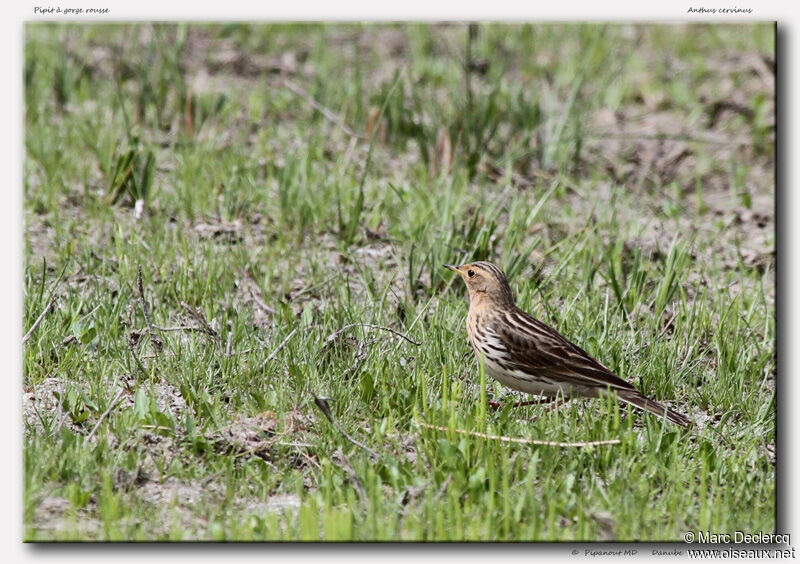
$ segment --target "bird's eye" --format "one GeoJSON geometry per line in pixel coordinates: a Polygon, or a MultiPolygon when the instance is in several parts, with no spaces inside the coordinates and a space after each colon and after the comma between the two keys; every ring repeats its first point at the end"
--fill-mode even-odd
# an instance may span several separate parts
{"type": "Polygon", "coordinates": [[[473,270],[468,270],[468,277],[470,277],[470,278],[474,277],[475,273],[473,270]]]}

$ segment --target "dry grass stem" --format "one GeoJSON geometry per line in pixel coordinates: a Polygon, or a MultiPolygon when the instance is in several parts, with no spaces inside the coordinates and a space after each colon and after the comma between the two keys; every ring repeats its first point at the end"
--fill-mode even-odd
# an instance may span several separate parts
{"type": "Polygon", "coordinates": [[[56,300],[56,296],[57,295],[53,294],[45,308],[39,316],[35,321],[31,327],[22,338],[22,344],[26,343],[47,314],[52,308],[56,300]]]}
{"type": "Polygon", "coordinates": [[[95,426],[86,438],[87,442],[93,437],[103,422],[117,405],[121,400],[125,390],[121,389],[117,394],[110,404],[106,411],[101,415],[97,422],[95,426]]]}
{"type": "Polygon", "coordinates": [[[365,450],[377,458],[378,457],[378,453],[351,436],[337,423],[330,412],[330,408],[326,399],[318,397],[312,391],[311,393],[315,403],[325,416],[348,441],[365,450]]]}
{"type": "Polygon", "coordinates": [[[325,346],[329,346],[334,341],[345,332],[350,329],[357,327],[363,327],[382,330],[389,332],[399,337],[416,346],[421,346],[420,342],[415,341],[407,336],[397,331],[387,327],[365,323],[352,323],[344,326],[328,336],[325,340],[325,346]]]}
{"type": "Polygon", "coordinates": [[[350,128],[332,111],[315,100],[303,89],[299,86],[288,80],[284,79],[283,84],[291,91],[300,97],[312,107],[319,112],[329,121],[344,131],[347,135],[361,139],[365,139],[364,136],[357,133],[350,128]]]}
{"type": "MultiPolygon", "coordinates": [[[[548,441],[537,440],[486,434],[481,432],[458,429],[453,429],[457,434],[466,435],[504,442],[524,444],[531,444],[545,446],[568,447],[583,447],[618,444],[622,441],[618,439],[614,439],[598,441],[578,442],[570,442],[548,441]]],[[[451,431],[448,427],[432,425],[424,422],[417,422],[421,426],[431,429],[446,432],[451,431]]]]}

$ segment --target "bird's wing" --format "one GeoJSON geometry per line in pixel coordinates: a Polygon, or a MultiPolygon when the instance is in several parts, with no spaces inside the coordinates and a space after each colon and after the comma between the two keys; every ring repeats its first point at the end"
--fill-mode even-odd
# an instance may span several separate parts
{"type": "Polygon", "coordinates": [[[490,325],[491,331],[495,333],[507,350],[506,361],[511,363],[519,370],[547,376],[578,387],[591,386],[608,387],[623,390],[636,389],[633,385],[616,375],[581,348],[571,342],[549,326],[520,310],[516,309],[505,313],[501,318],[490,325]]]}

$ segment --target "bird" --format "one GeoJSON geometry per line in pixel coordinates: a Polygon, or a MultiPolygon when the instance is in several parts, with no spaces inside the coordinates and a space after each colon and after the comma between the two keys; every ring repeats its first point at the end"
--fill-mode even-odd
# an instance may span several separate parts
{"type": "Polygon", "coordinates": [[[503,385],[515,390],[544,397],[544,402],[560,397],[568,400],[574,397],[598,398],[616,394],[617,399],[658,416],[683,427],[689,427],[693,424],[687,417],[645,396],[633,385],[616,374],[551,327],[518,308],[505,273],[502,269],[490,262],[478,261],[457,266],[447,264],[443,266],[455,272],[466,282],[469,299],[469,311],[467,317],[467,330],[469,343],[488,374],[503,385]]]}

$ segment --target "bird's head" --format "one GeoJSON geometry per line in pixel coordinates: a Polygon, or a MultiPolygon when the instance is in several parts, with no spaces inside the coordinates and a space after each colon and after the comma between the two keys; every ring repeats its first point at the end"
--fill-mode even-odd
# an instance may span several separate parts
{"type": "Polygon", "coordinates": [[[514,305],[514,299],[505,273],[497,266],[489,262],[479,261],[458,266],[450,265],[443,265],[447,268],[459,274],[466,284],[471,303],[487,299],[491,302],[495,302],[499,304],[514,305]]]}

